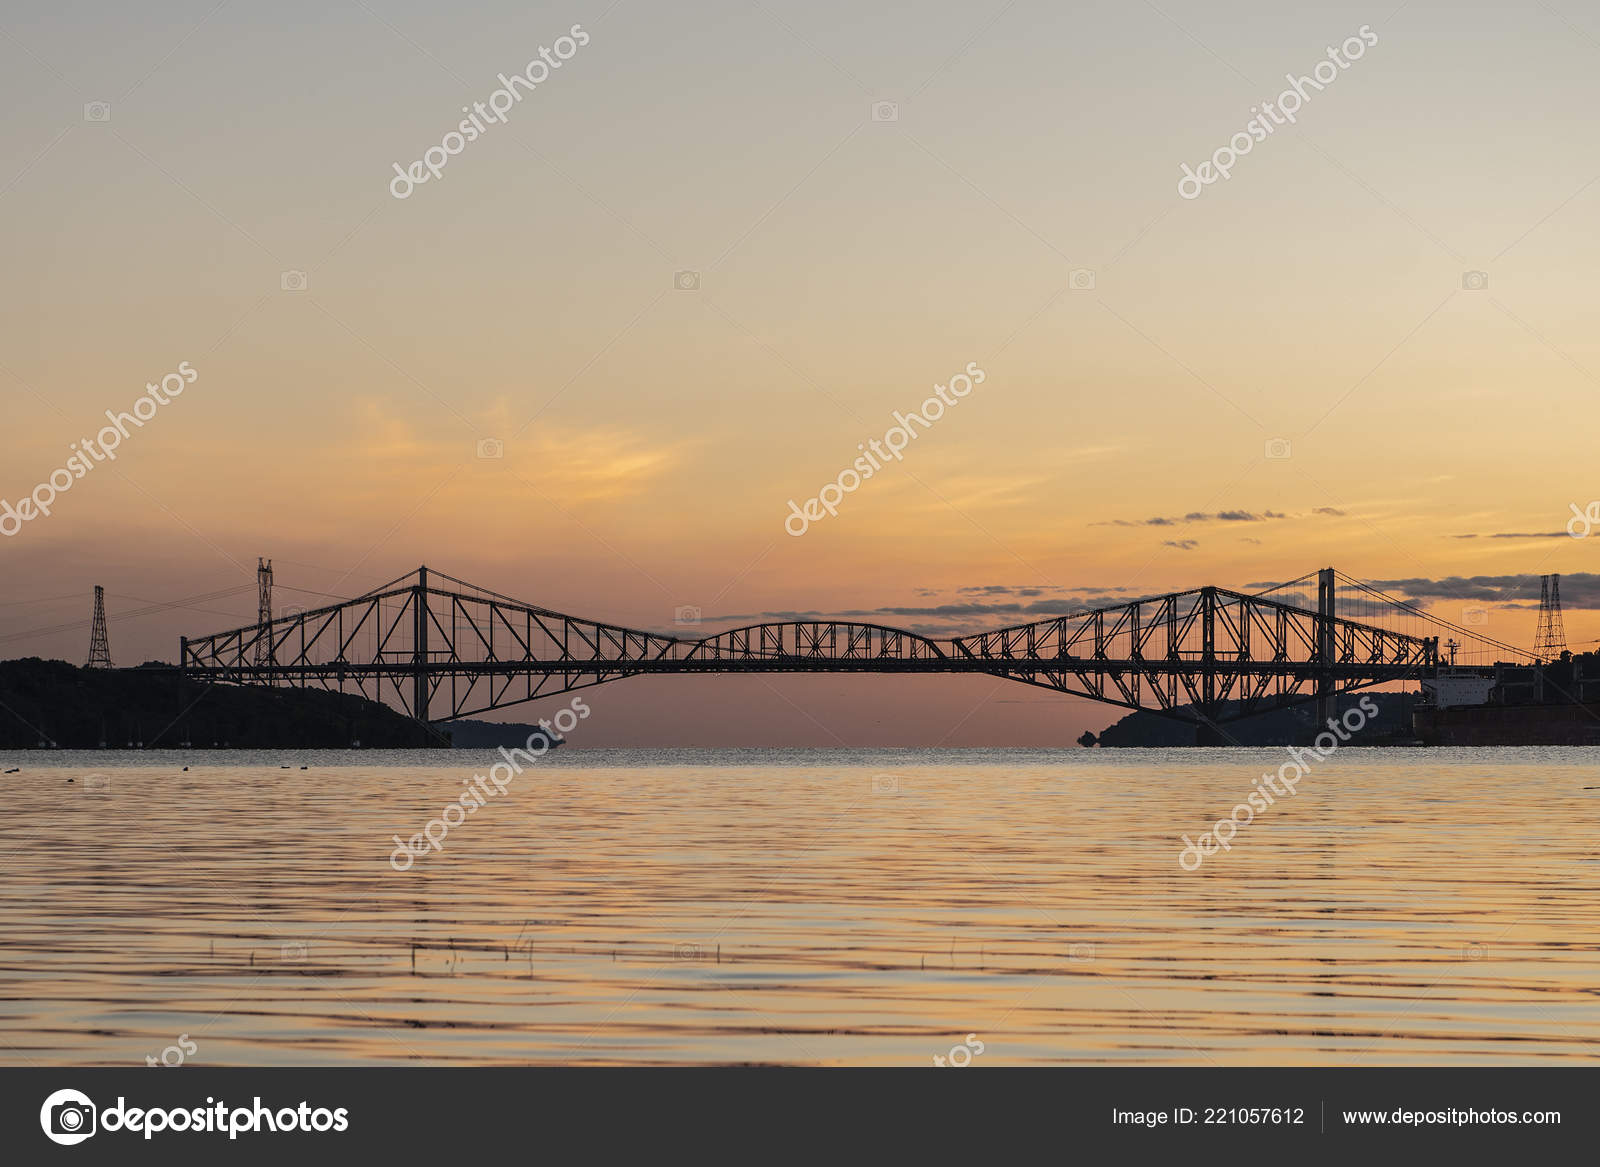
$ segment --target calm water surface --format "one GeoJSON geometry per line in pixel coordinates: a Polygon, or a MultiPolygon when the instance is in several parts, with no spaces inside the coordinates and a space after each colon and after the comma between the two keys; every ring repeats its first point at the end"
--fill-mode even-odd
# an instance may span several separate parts
{"type": "Polygon", "coordinates": [[[0,792],[0,1062],[139,1064],[188,1038],[192,1063],[761,1063],[926,1065],[972,1033],[984,1044],[977,1063],[1575,1063],[1600,1057],[1600,749],[1346,749],[1322,764],[1193,873],[1179,868],[1182,833],[1196,838],[1285,760],[1282,750],[978,751],[560,751],[527,770],[403,873],[390,855],[494,760],[492,753],[17,753],[0,756],[0,792]]]}

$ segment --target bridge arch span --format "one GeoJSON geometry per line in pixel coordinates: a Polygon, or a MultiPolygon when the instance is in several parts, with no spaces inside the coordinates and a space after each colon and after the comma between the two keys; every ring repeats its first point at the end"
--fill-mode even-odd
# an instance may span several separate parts
{"type": "Polygon", "coordinates": [[[948,655],[937,642],[912,632],[874,623],[843,621],[788,621],[754,624],[720,631],[691,644],[682,660],[718,661],[759,660],[871,660],[938,661],[948,655]]]}

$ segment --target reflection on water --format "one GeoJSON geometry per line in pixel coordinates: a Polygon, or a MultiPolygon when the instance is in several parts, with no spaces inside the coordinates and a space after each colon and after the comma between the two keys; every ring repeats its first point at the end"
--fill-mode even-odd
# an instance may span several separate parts
{"type": "Polygon", "coordinates": [[[927,1065],[973,1033],[983,1044],[974,1064],[1576,1062],[1600,1054],[1600,876],[1595,855],[1600,749],[1343,750],[1191,874],[1178,867],[1181,834],[1200,835],[1285,758],[1280,751],[567,751],[528,769],[404,874],[391,868],[392,837],[413,835],[494,758],[486,753],[16,754],[0,755],[7,812],[0,824],[0,1062],[137,1064],[188,1037],[198,1064],[775,1062],[927,1065]]]}

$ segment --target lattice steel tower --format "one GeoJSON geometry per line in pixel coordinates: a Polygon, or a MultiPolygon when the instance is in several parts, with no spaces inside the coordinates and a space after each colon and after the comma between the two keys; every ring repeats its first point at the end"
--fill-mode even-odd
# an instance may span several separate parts
{"type": "Polygon", "coordinates": [[[1559,594],[1559,573],[1542,576],[1541,597],[1534,653],[1539,660],[1555,660],[1568,650],[1559,594]]]}
{"type": "Polygon", "coordinates": [[[107,623],[104,605],[104,594],[102,586],[97,585],[94,589],[94,607],[89,656],[86,664],[86,668],[114,668],[109,652],[107,623]]]}
{"type": "MultiPolygon", "coordinates": [[[[271,562],[258,557],[258,625],[264,626],[269,625],[272,619],[272,583],[273,579],[271,562]]],[[[254,663],[259,666],[266,666],[272,664],[271,639],[270,633],[264,631],[255,644],[254,663]]]]}

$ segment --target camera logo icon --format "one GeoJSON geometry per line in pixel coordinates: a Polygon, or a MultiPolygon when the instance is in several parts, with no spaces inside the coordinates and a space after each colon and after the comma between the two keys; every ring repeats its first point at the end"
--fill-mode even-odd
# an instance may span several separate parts
{"type": "Polygon", "coordinates": [[[281,945],[280,952],[280,960],[287,962],[298,962],[306,960],[308,954],[307,945],[302,942],[286,942],[281,945]]]}
{"type": "Polygon", "coordinates": [[[307,290],[308,284],[307,273],[301,270],[288,270],[281,273],[280,280],[281,290],[288,292],[302,292],[307,290]]]}
{"type": "Polygon", "coordinates": [[[82,1092],[64,1088],[49,1095],[41,1108],[40,1117],[42,1129],[48,1138],[59,1145],[77,1145],[96,1133],[97,1121],[97,1110],[94,1103],[82,1092]]]}
{"type": "Polygon", "coordinates": [[[1468,961],[1482,961],[1486,958],[1487,952],[1486,946],[1476,943],[1472,943],[1463,946],[1460,959],[1468,961]]]}
{"type": "Polygon", "coordinates": [[[1080,268],[1071,270],[1069,274],[1069,281],[1071,289],[1075,291],[1092,290],[1096,289],[1096,273],[1091,269],[1080,268]]]}
{"type": "Polygon", "coordinates": [[[872,776],[872,793],[877,794],[899,794],[899,781],[897,776],[890,774],[883,773],[872,776]]]}
{"type": "Polygon", "coordinates": [[[1270,460],[1288,460],[1291,456],[1291,444],[1288,439],[1280,438],[1266,440],[1264,447],[1264,457],[1270,460]]]}
{"type": "Polygon", "coordinates": [[[699,290],[701,286],[701,274],[697,271],[684,270],[674,273],[674,286],[676,290],[685,291],[692,291],[699,290]]]}
{"type": "Polygon", "coordinates": [[[691,605],[680,605],[675,610],[675,623],[682,625],[697,625],[701,623],[702,617],[702,611],[699,607],[691,605]]]}
{"type": "Polygon", "coordinates": [[[110,777],[101,773],[95,773],[84,776],[82,790],[86,793],[95,793],[104,794],[110,792],[110,777]]]}
{"type": "Polygon", "coordinates": [[[498,460],[504,457],[504,444],[502,440],[494,438],[485,438],[478,441],[476,445],[476,457],[480,460],[498,460]]]}
{"type": "Polygon", "coordinates": [[[1489,620],[1489,613],[1485,607],[1470,606],[1463,609],[1463,624],[1467,626],[1482,626],[1487,624],[1489,620]]]}
{"type": "Polygon", "coordinates": [[[83,105],[83,121],[88,122],[107,122],[111,120],[111,105],[106,102],[90,102],[83,105]]]}
{"type": "Polygon", "coordinates": [[[874,102],[871,108],[871,114],[873,122],[897,122],[899,117],[899,108],[897,103],[886,101],[874,102]]]}
{"type": "Polygon", "coordinates": [[[1488,289],[1489,281],[1488,273],[1481,271],[1473,270],[1464,272],[1462,276],[1462,289],[1475,291],[1488,289]]]}

